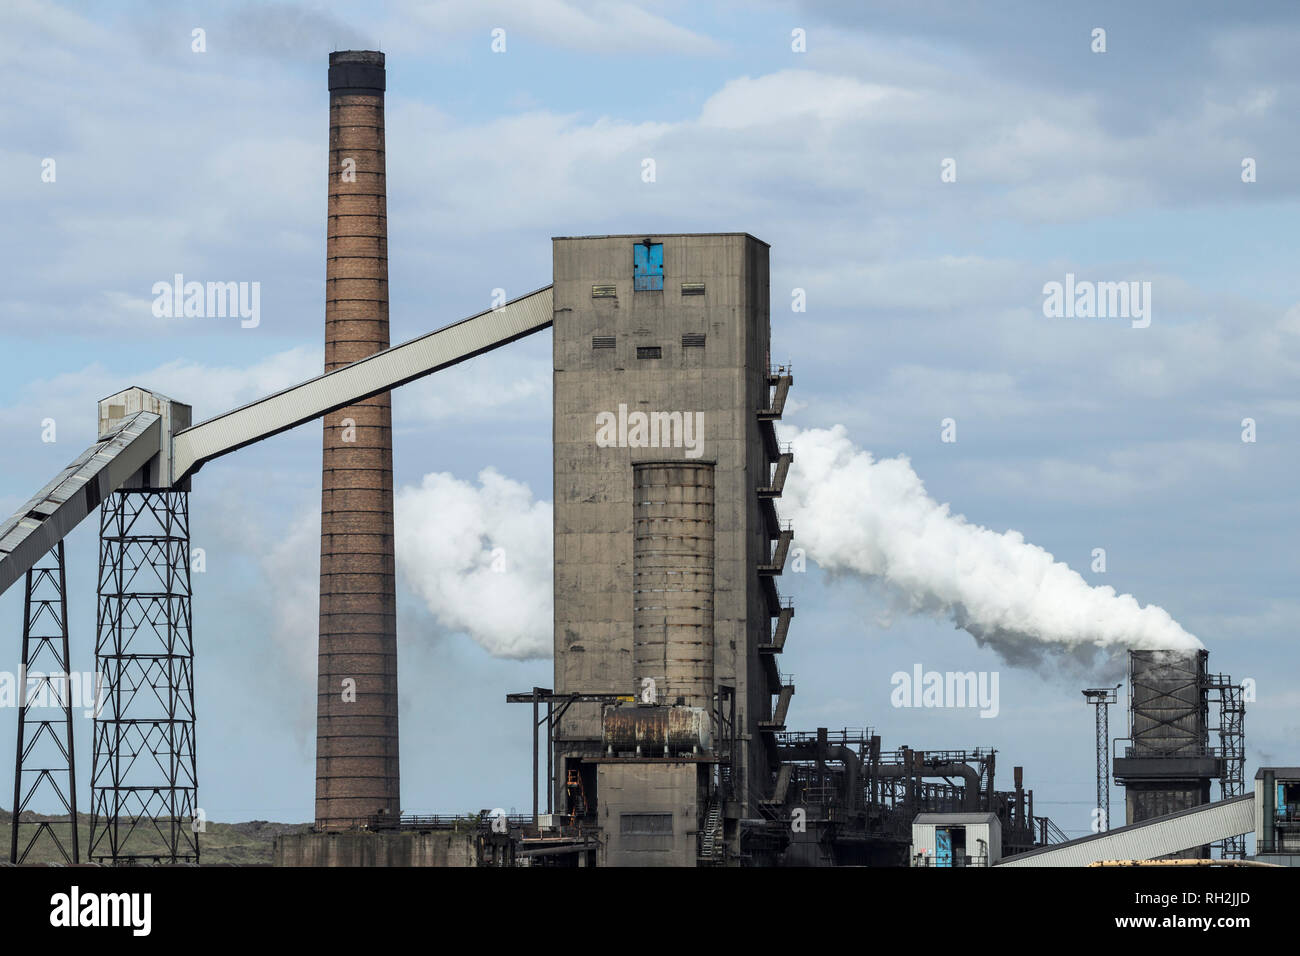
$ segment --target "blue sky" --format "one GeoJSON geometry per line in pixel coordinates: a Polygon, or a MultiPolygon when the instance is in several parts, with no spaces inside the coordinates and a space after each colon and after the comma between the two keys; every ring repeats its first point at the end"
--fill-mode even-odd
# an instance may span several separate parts
{"type": "MultiPolygon", "coordinates": [[[[1162,606],[1210,648],[1212,669],[1258,680],[1258,700],[1248,711],[1249,777],[1261,762],[1295,763],[1300,727],[1300,658],[1292,644],[1300,512],[1293,491],[1300,418],[1300,297],[1296,261],[1300,12],[1281,2],[1228,11],[1213,3],[1095,3],[1062,11],[1039,4],[716,2],[501,2],[57,4],[14,0],[0,14],[0,194],[5,282],[0,289],[0,510],[12,511],[93,438],[95,399],[132,383],[193,403],[200,419],[316,373],[322,357],[328,51],[375,46],[386,52],[392,338],[397,342],[485,308],[497,286],[513,296],[550,282],[550,236],[637,232],[748,231],[771,244],[773,358],[795,363],[794,426],[846,425],[855,443],[881,456],[907,454],[932,495],[983,526],[1019,530],[1089,579],[1162,606]],[[150,286],[174,275],[262,283],[262,324],[152,318],[150,286]],[[1043,317],[1041,286],[1068,273],[1100,281],[1151,280],[1153,324],[1043,317]],[[958,419],[959,442],[941,443],[939,422],[958,419]],[[1092,548],[1107,548],[1107,573],[1089,571],[1092,548]],[[807,289],[808,312],[789,311],[791,289],[807,289]],[[1242,418],[1257,420],[1258,442],[1240,441],[1242,418]],[[58,421],[58,442],[41,442],[43,418],[58,421]],[[1093,28],[1107,30],[1107,53],[1090,51],[1093,28]],[[956,158],[957,182],[940,182],[940,163],[956,158]],[[506,29],[506,53],[490,51],[494,27],[506,29]],[[656,159],[656,182],[640,180],[642,158],[656,159]],[[1241,182],[1243,158],[1257,161],[1257,182],[1241,182]],[[57,182],[40,181],[45,157],[57,160],[57,182]],[[206,30],[207,52],[191,52],[193,28],[206,30]],[[793,29],[806,30],[807,53],[791,51],[793,29]]],[[[192,539],[208,553],[195,593],[201,804],[212,819],[311,819],[318,428],[310,425],[207,466],[194,482],[192,539]]],[[[875,726],[890,747],[997,747],[1004,778],[1022,763],[1039,808],[1070,833],[1086,831],[1092,791],[1092,717],[1078,690],[1106,676],[1012,669],[945,621],[889,614],[890,600],[869,582],[828,578],[813,566],[782,583],[800,605],[782,666],[797,677],[792,726],[875,726]],[[928,669],[1001,671],[1001,715],[891,708],[889,676],[920,661],[928,669]]],[[[528,804],[528,716],[503,695],[551,681],[549,661],[497,658],[424,597],[422,569],[407,568],[399,591],[404,804],[411,812],[528,804]]],[[[472,497],[488,467],[550,501],[549,335],[543,333],[395,394],[396,482],[411,489],[444,472],[472,497]]],[[[74,667],[93,666],[95,531],[84,526],[69,537],[74,667]]],[[[16,663],[22,594],[0,597],[0,620],[16,663]]],[[[13,724],[0,729],[0,766],[12,765],[13,724]]],[[[79,727],[82,790],[88,773],[89,727],[79,727]]]]}

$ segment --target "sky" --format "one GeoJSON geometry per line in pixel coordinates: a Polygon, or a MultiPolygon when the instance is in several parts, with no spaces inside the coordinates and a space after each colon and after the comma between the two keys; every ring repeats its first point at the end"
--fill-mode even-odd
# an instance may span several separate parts
{"type": "MultiPolygon", "coordinates": [[[[1259,765],[1300,763],[1300,656],[1292,642],[1300,510],[1293,492],[1300,426],[1300,285],[1294,224],[1300,192],[1299,10],[1287,3],[1093,4],[573,0],[372,3],[6,3],[0,9],[0,262],[0,511],[11,513],[95,438],[95,401],[132,384],[193,404],[196,421],[319,373],[323,357],[328,52],[362,47],[386,52],[391,338],[402,341],[549,283],[551,236],[746,231],[771,244],[772,357],[795,368],[786,424],[803,430],[839,427],[878,459],[906,456],[930,495],[977,526],[1020,533],[1096,584],[1160,607],[1210,649],[1210,669],[1256,682],[1247,713],[1248,781],[1259,765]],[[261,322],[154,317],[152,287],[179,272],[191,280],[260,282],[261,322]],[[1044,314],[1044,286],[1067,278],[1149,288],[1150,322],[1044,314]]],[[[504,695],[549,684],[550,335],[544,332],[394,392],[403,805],[409,813],[529,806],[530,715],[504,695]],[[485,601],[476,561],[496,545],[511,555],[510,601],[485,601]]],[[[205,466],[191,494],[192,542],[207,558],[194,590],[200,799],[209,820],[313,818],[315,640],[320,488],[320,427],[310,424],[205,466]]],[[[791,727],[873,727],[888,748],[997,748],[1000,783],[1022,764],[1037,807],[1071,835],[1088,833],[1094,797],[1093,714],[1079,690],[1119,678],[1072,661],[1017,667],[937,613],[911,613],[879,582],[808,565],[780,582],[799,607],[781,665],[796,682],[791,727]],[[1000,710],[893,707],[891,674],[923,670],[997,672],[1000,710]]],[[[93,670],[96,532],[89,521],[68,536],[73,670],[93,670]]],[[[0,597],[0,626],[16,671],[23,595],[17,587],[0,597]]],[[[87,789],[91,721],[78,720],[79,792],[87,789]]],[[[0,767],[12,766],[15,716],[0,728],[0,767]]]]}

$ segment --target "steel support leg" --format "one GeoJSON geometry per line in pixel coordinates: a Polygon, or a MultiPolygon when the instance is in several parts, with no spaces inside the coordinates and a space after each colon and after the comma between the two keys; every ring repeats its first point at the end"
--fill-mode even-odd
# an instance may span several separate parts
{"type": "Polygon", "coordinates": [[[80,690],[81,678],[73,679],[69,665],[69,652],[64,545],[61,541],[26,574],[21,666],[16,693],[18,721],[10,853],[10,863],[24,863],[36,849],[35,863],[50,858],[73,864],[80,863],[76,803],[72,705],[74,691],[80,690]],[[59,807],[68,817],[68,825],[50,820],[22,822],[22,814],[35,802],[59,807]],[[29,837],[20,840],[20,830],[33,829],[29,837]]]}
{"type": "Polygon", "coordinates": [[[197,789],[195,742],[188,497],[186,491],[117,491],[101,505],[97,659],[104,684],[94,726],[90,859],[95,862],[199,862],[199,840],[195,818],[197,789]]]}

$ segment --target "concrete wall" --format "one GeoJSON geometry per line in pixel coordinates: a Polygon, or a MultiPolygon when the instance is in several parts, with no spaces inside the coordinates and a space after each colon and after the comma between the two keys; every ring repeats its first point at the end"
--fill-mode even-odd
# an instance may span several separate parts
{"type": "Polygon", "coordinates": [[[698,785],[699,764],[656,761],[633,763],[606,763],[599,765],[597,775],[600,797],[598,817],[603,833],[600,865],[651,867],[667,866],[686,867],[696,866],[699,816],[698,785]]]}
{"type": "MultiPolygon", "coordinates": [[[[771,705],[755,648],[771,631],[755,569],[769,553],[754,489],[765,483],[767,470],[755,412],[765,402],[769,334],[767,245],[745,234],[649,236],[664,247],[664,290],[633,291],[633,248],[644,236],[554,239],[554,302],[555,688],[557,692],[636,693],[633,658],[633,460],[711,461],[715,463],[714,682],[736,686],[738,723],[745,737],[737,770],[749,793],[766,790],[768,773],[755,722],[767,716],[771,705]],[[621,404],[629,412],[703,413],[702,444],[693,458],[684,447],[601,447],[596,443],[598,413],[619,413],[621,404]],[[662,359],[637,359],[637,346],[659,346],[662,359]],[[705,282],[705,294],[682,296],[682,282],[705,282]],[[704,333],[704,348],[682,347],[685,333],[704,333]],[[592,297],[596,284],[614,284],[614,297],[592,297]],[[593,348],[593,336],[614,336],[614,348],[593,348]]],[[[572,706],[557,734],[557,797],[563,806],[565,756],[599,753],[600,704],[572,706]]]]}
{"type": "Polygon", "coordinates": [[[273,859],[276,866],[342,867],[358,866],[439,867],[472,867],[477,865],[477,833],[471,832],[439,831],[384,833],[359,831],[290,834],[277,837],[274,844],[273,859]]]}

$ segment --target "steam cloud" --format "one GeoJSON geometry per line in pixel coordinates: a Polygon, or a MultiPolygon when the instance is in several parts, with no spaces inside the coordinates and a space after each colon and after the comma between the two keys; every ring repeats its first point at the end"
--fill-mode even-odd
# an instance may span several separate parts
{"type": "Polygon", "coordinates": [[[823,570],[856,574],[883,581],[910,611],[943,614],[1012,663],[1038,663],[1048,651],[1087,655],[1131,649],[1194,650],[1203,646],[1158,606],[1142,606],[1129,594],[1117,595],[1111,586],[1091,587],[1079,574],[1013,529],[1001,534],[969,522],[930,497],[905,456],[878,461],[851,442],[843,425],[831,429],[783,430],[782,438],[792,438],[794,459],[782,499],[783,509],[793,521],[797,542],[823,570]]]}
{"type": "MultiPolygon", "coordinates": [[[[883,582],[908,612],[943,615],[1014,664],[1038,665],[1046,656],[1088,659],[1099,651],[1109,655],[1132,649],[1195,650],[1203,645],[1156,605],[1141,606],[1133,596],[1089,585],[1082,576],[1012,529],[1002,534],[971,523],[931,497],[905,457],[877,461],[852,443],[842,425],[831,429],[783,430],[782,437],[792,439],[795,455],[782,500],[782,511],[793,520],[798,544],[824,571],[858,575],[883,582]]],[[[479,473],[477,485],[445,473],[427,474],[420,485],[401,488],[395,500],[398,571],[442,627],[465,633],[493,656],[515,659],[546,658],[552,653],[552,503],[535,500],[529,488],[488,468],[479,473]]]]}
{"type": "Polygon", "coordinates": [[[549,502],[535,501],[527,485],[506,478],[490,467],[478,473],[478,486],[445,473],[427,474],[419,486],[404,486],[395,496],[395,539],[397,567],[405,583],[424,600],[433,617],[446,629],[465,633],[493,656],[514,659],[546,658],[552,654],[553,596],[552,506],[549,502]]]}

